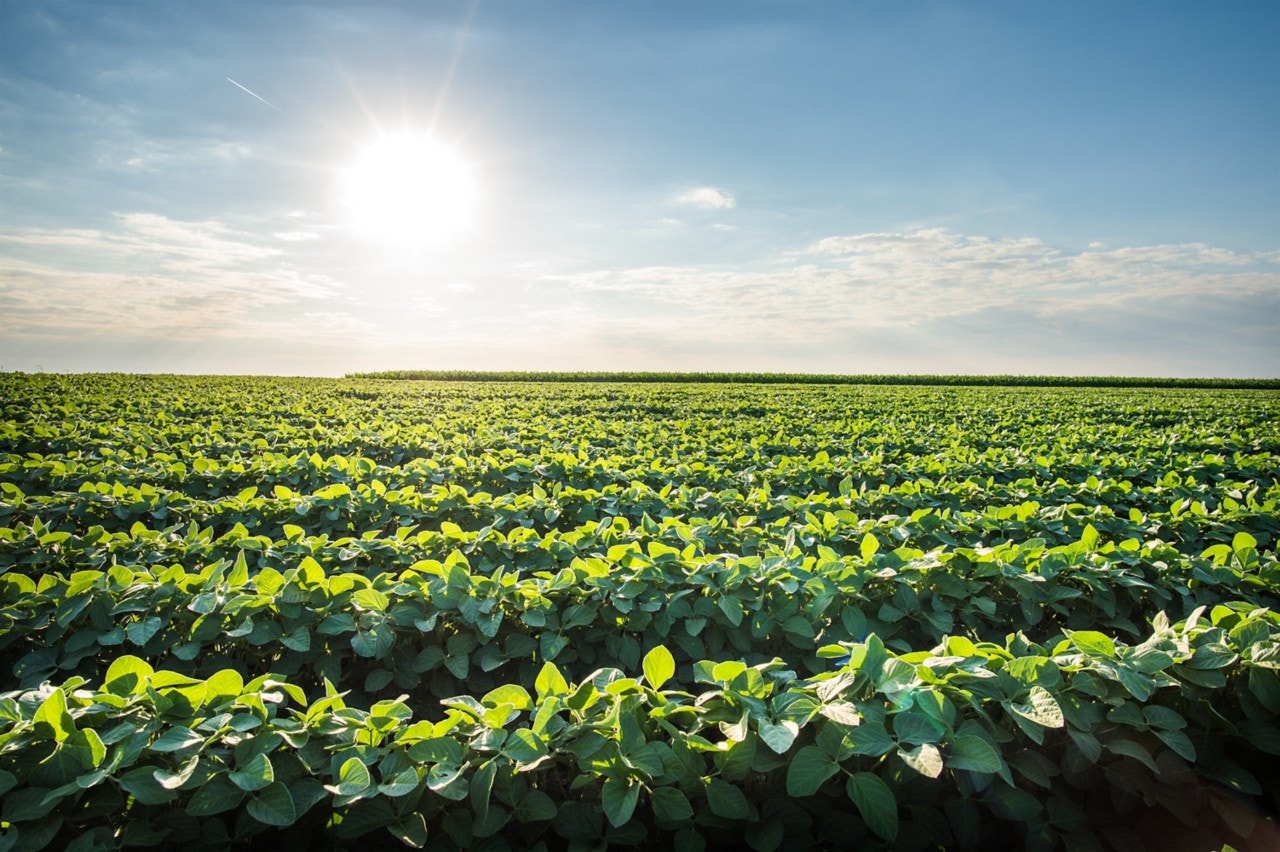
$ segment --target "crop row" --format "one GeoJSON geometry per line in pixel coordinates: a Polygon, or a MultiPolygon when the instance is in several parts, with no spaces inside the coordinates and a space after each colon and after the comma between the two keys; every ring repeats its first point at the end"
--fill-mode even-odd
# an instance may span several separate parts
{"type": "Polygon", "coordinates": [[[1003,645],[952,638],[928,651],[894,654],[874,635],[819,650],[837,666],[803,679],[781,663],[699,662],[693,666],[696,693],[670,686],[678,666],[666,646],[655,646],[627,673],[604,667],[573,684],[550,662],[528,684],[503,683],[482,696],[445,698],[442,712],[413,706],[403,697],[356,708],[330,687],[315,701],[279,674],[249,680],[230,668],[199,679],[160,669],[135,656],[119,656],[98,682],[78,679],[0,696],[0,788],[6,847],[37,848],[52,841],[73,850],[110,849],[121,843],[222,848],[234,841],[266,842],[287,826],[292,844],[343,846],[382,829],[409,845],[444,849],[583,848],[593,845],[780,848],[1052,848],[1060,837],[1073,849],[1098,849],[1117,840],[1184,842],[1189,836],[1267,839],[1247,803],[1275,781],[1271,755],[1280,755],[1280,618],[1239,603],[1198,611],[1178,625],[1159,615],[1145,641],[1129,647],[1095,631],[1071,632],[1048,648],[1013,636],[1003,645]]]}
{"type": "MultiPolygon", "coordinates": [[[[1258,607],[1276,607],[1280,563],[1245,532],[1192,558],[1158,542],[1103,542],[1091,526],[1080,541],[1050,548],[1039,540],[980,548],[884,550],[870,533],[849,556],[822,545],[811,557],[794,544],[752,556],[679,549],[651,537],[644,546],[623,536],[617,521],[599,554],[567,555],[566,566],[536,571],[528,554],[516,552],[492,570],[475,570],[466,553],[483,553],[486,540],[455,528],[444,531],[456,547],[444,560],[426,559],[369,577],[354,568],[358,542],[338,542],[322,551],[338,562],[325,566],[295,526],[284,541],[233,538],[234,562],[222,558],[196,570],[165,564],[29,574],[20,566],[0,576],[0,658],[26,686],[71,673],[96,678],[122,647],[193,673],[236,660],[249,671],[277,671],[306,683],[329,682],[372,694],[390,685],[411,690],[427,683],[436,696],[487,688],[502,677],[528,680],[543,661],[581,669],[606,665],[633,669],[644,647],[668,643],[683,666],[704,657],[731,654],[752,664],[778,656],[794,668],[815,673],[825,666],[816,655],[820,645],[877,635],[899,650],[932,646],[950,634],[997,642],[1015,625],[1041,642],[1065,629],[1099,629],[1133,636],[1160,610],[1182,616],[1198,607],[1243,599],[1258,607]]],[[[407,535],[372,556],[384,568],[418,549],[407,535]]],[[[46,550],[69,543],[66,533],[39,536],[46,550]]],[[[548,548],[548,542],[528,537],[533,547],[548,548]]]]}

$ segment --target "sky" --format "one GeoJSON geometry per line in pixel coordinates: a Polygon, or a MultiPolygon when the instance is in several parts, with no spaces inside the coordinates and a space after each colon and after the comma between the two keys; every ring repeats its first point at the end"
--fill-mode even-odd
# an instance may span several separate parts
{"type": "Polygon", "coordinates": [[[3,0],[0,4],[0,370],[332,375],[382,369],[678,370],[1280,377],[1280,2],[1135,2],[683,2],[599,0],[348,3],[3,0]]]}

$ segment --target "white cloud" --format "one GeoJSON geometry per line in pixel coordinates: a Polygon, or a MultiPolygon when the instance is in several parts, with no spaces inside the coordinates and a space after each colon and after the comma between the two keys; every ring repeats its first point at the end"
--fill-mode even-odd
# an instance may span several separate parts
{"type": "Polygon", "coordinates": [[[215,221],[187,222],[147,213],[118,214],[114,229],[29,229],[0,234],[0,246],[8,249],[0,259],[0,303],[6,306],[6,332],[14,336],[116,337],[126,342],[130,337],[198,337],[224,339],[259,333],[275,336],[295,323],[292,317],[279,318],[277,326],[265,331],[272,308],[327,301],[337,294],[339,284],[327,276],[301,271],[288,262],[281,250],[215,221]]]}
{"type": "Polygon", "coordinates": [[[709,186],[690,189],[676,196],[674,200],[676,203],[690,206],[706,210],[724,210],[736,207],[736,198],[730,193],[724,190],[709,186]]]}
{"type": "Polygon", "coordinates": [[[287,232],[278,232],[273,235],[276,239],[287,242],[302,242],[320,239],[320,235],[313,232],[303,231],[291,231],[287,232]]]}
{"type": "Polygon", "coordinates": [[[546,284],[563,286],[580,298],[626,306],[598,325],[613,340],[642,340],[655,350],[687,348],[691,341],[758,362],[767,352],[792,352],[791,368],[824,369],[812,353],[849,352],[864,358],[857,369],[991,370],[1024,371],[998,366],[1002,357],[1035,372],[1093,373],[1107,371],[1239,374],[1241,364],[1262,375],[1280,367],[1280,346],[1259,344],[1280,317],[1280,265],[1271,253],[1244,254],[1199,243],[1124,247],[1106,251],[1068,252],[1034,238],[992,239],[937,228],[897,233],[867,233],[826,238],[794,252],[763,260],[751,268],[656,266],[548,276],[546,284]],[[1189,335],[1195,336],[1197,347],[1177,354],[1189,335]],[[1188,366],[1158,368],[1182,356],[1188,366]],[[1206,350],[1228,367],[1211,368],[1206,350]]]}

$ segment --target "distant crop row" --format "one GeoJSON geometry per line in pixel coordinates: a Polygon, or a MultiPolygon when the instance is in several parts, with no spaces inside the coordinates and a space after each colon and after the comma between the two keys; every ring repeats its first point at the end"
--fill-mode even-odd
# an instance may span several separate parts
{"type": "Polygon", "coordinates": [[[12,686],[0,695],[0,848],[110,849],[138,845],[354,847],[389,842],[443,849],[1059,849],[1272,848],[1280,805],[1280,561],[1280,397],[1269,391],[1189,389],[537,384],[4,374],[0,379],[0,663],[12,686]]]}
{"type": "Polygon", "coordinates": [[[347,374],[348,379],[371,379],[433,381],[467,381],[641,383],[798,384],[956,386],[1209,388],[1214,389],[1280,389],[1280,379],[1248,378],[1164,378],[1160,377],[1004,375],[852,374],[773,373],[757,372],[649,372],[627,371],[493,371],[471,370],[390,370],[347,374]]]}

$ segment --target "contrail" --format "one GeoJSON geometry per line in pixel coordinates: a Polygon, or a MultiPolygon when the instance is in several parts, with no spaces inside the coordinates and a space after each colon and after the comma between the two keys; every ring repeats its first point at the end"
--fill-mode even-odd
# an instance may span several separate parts
{"type": "Polygon", "coordinates": [[[227,81],[274,110],[284,115],[286,114],[277,107],[251,90],[229,77],[226,77],[227,81]]]}

